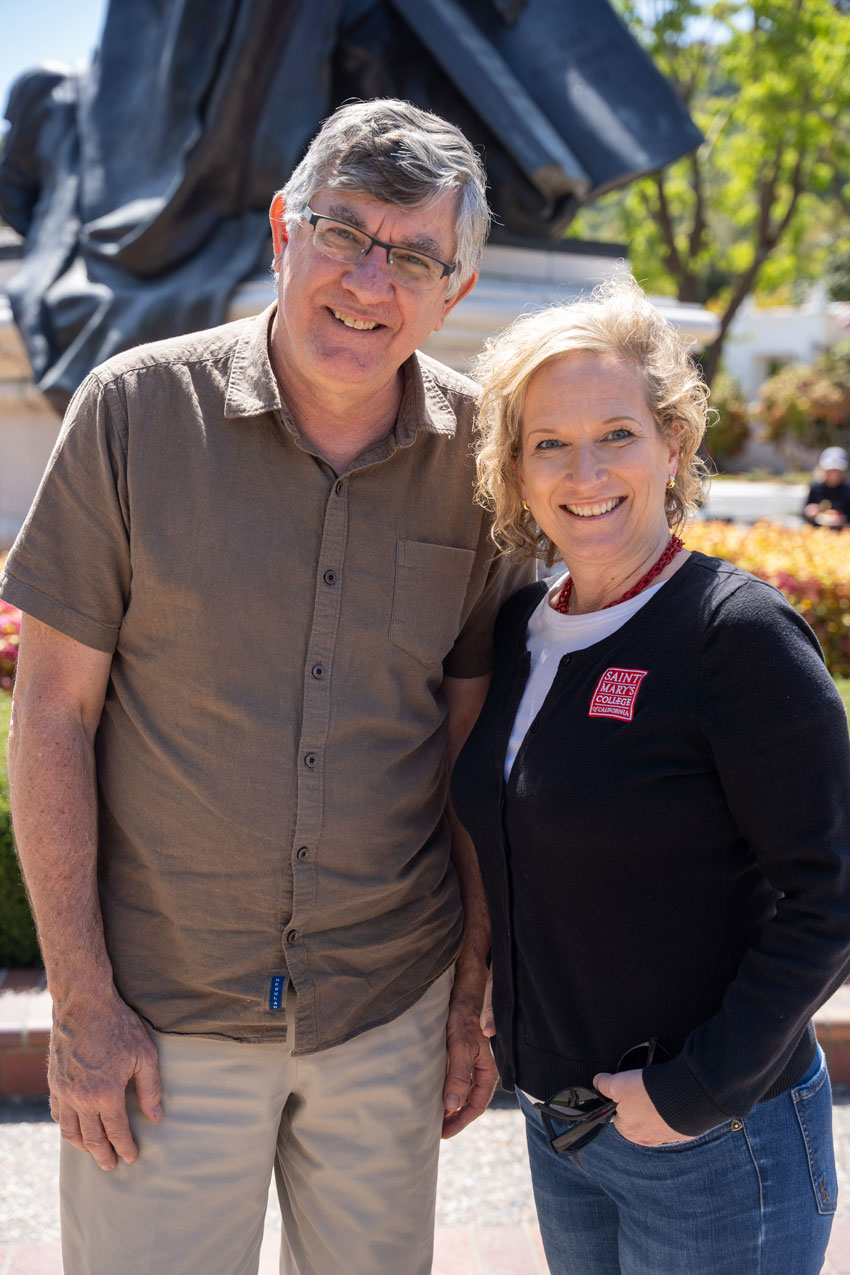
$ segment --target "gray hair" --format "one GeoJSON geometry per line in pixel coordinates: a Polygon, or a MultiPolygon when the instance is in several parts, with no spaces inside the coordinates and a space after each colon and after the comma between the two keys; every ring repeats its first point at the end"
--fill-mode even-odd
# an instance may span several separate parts
{"type": "Polygon", "coordinates": [[[327,119],[281,191],[286,206],[285,221],[290,233],[304,216],[315,192],[321,187],[359,191],[388,204],[409,207],[424,205],[451,189],[459,192],[456,227],[456,270],[450,278],[447,296],[452,296],[473,273],[481,257],[492,217],[486,200],[486,177],[482,162],[461,131],[434,114],[397,99],[376,99],[343,106],[327,119]]]}

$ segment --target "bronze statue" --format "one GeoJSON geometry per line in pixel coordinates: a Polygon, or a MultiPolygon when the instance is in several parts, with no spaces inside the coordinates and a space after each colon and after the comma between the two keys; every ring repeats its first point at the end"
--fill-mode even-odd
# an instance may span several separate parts
{"type": "Polygon", "coordinates": [[[28,349],[36,383],[60,411],[91,367],[127,345],[223,322],[232,290],[269,258],[267,206],[325,116],[347,97],[399,96],[436,111],[459,126],[484,153],[496,219],[493,240],[541,244],[559,236],[583,201],[654,170],[698,145],[701,138],[682,105],[605,0],[313,0],[309,6],[296,0],[163,0],[155,9],[143,0],[110,0],[100,49],[92,66],[82,75],[47,68],[27,73],[14,84],[6,111],[11,125],[0,167],[0,212],[26,239],[24,261],[7,288],[13,312],[28,349]]]}

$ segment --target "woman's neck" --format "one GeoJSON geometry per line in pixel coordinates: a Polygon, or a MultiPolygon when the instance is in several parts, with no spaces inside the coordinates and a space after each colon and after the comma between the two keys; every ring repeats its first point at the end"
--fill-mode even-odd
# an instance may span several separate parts
{"type": "MultiPolygon", "coordinates": [[[[658,538],[652,548],[630,563],[616,563],[608,567],[578,563],[567,563],[572,583],[568,613],[572,615],[587,614],[601,610],[624,599],[624,594],[628,593],[653,567],[665,551],[670,541],[671,533],[666,529],[658,538]]],[[[687,551],[677,553],[649,583],[653,585],[663,582],[677,571],[689,555],[687,551]]]]}

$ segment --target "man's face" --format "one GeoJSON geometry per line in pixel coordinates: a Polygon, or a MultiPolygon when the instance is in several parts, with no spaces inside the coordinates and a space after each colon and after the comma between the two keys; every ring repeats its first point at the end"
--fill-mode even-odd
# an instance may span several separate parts
{"type": "MultiPolygon", "coordinates": [[[[378,392],[393,383],[400,367],[431,333],[440,329],[449,310],[473,287],[474,277],[447,301],[446,292],[451,280],[448,276],[430,290],[420,291],[393,281],[388,272],[386,252],[377,246],[353,265],[326,257],[314,245],[312,228],[303,220],[285,241],[281,227],[282,205],[277,198],[272,206],[272,227],[279,270],[277,319],[272,334],[275,370],[285,381],[292,376],[320,392],[350,386],[352,390],[378,392]]],[[[341,220],[391,244],[415,248],[450,264],[454,260],[457,193],[448,192],[426,206],[410,209],[387,204],[362,193],[321,188],[311,200],[311,211],[341,220]]]]}

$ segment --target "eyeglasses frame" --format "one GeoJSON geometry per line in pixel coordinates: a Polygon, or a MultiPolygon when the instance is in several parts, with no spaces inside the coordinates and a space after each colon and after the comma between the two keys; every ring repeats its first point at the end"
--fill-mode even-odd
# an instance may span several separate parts
{"type": "MultiPolygon", "coordinates": [[[[433,262],[441,267],[442,273],[432,286],[436,286],[444,278],[448,277],[457,270],[457,262],[449,264],[425,252],[402,245],[389,243],[371,235],[360,227],[328,214],[316,214],[308,205],[303,218],[315,232],[319,220],[327,220],[346,227],[370,241],[369,246],[360,253],[360,258],[366,258],[375,246],[385,250],[387,257],[387,265],[391,265],[391,254],[394,250],[409,252],[433,262]]],[[[336,258],[324,253],[330,260],[345,260],[342,258],[336,258]]]]}
{"type": "MultiPolygon", "coordinates": [[[[535,1102],[535,1107],[541,1115],[550,1145],[556,1154],[578,1151],[588,1145],[599,1136],[616,1115],[617,1103],[592,1088],[584,1086],[569,1086],[559,1091],[544,1102],[535,1102]],[[563,1110],[558,1110],[553,1106],[560,1100],[562,1106],[575,1106],[578,1102],[595,1104],[592,1109],[577,1116],[575,1120],[565,1121],[563,1110]],[[555,1119],[562,1125],[566,1123],[568,1127],[557,1132],[554,1123],[555,1119]]],[[[625,1059],[638,1050],[646,1049],[647,1055],[643,1066],[650,1066],[658,1054],[669,1057],[666,1050],[659,1044],[655,1036],[625,1051],[617,1065],[617,1072],[632,1069],[623,1065],[625,1059]]]]}

